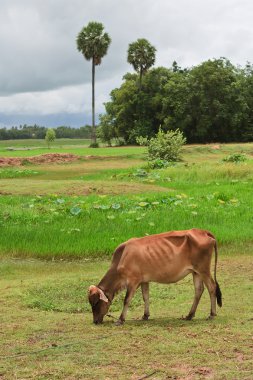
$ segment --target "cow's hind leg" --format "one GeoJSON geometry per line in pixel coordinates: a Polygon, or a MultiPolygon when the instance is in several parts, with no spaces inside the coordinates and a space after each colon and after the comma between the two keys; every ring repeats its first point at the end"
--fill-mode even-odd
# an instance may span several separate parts
{"type": "Polygon", "coordinates": [[[124,306],[121,314],[118,320],[115,324],[118,325],[122,325],[125,321],[126,316],[129,305],[134,294],[138,286],[139,285],[131,285],[133,286],[128,286],[126,294],[124,301],[124,306]]]}
{"type": "Polygon", "coordinates": [[[141,286],[143,299],[144,301],[144,314],[142,318],[144,320],[148,320],[149,316],[150,316],[149,309],[149,283],[142,283],[141,286]]]}
{"type": "Polygon", "coordinates": [[[202,276],[203,280],[208,290],[210,297],[211,305],[211,309],[209,319],[211,319],[215,317],[216,315],[216,284],[211,275],[212,274],[205,275],[207,274],[203,275],[202,276]]]}
{"type": "Polygon", "coordinates": [[[195,313],[201,297],[203,293],[204,289],[203,281],[199,274],[195,273],[193,273],[193,280],[195,292],[194,300],[191,308],[188,315],[183,319],[187,320],[191,320],[195,315],[195,313]]]}

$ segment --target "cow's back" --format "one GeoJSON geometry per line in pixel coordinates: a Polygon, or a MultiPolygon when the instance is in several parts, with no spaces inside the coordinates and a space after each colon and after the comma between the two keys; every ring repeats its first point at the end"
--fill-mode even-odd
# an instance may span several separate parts
{"type": "Polygon", "coordinates": [[[175,231],[133,239],[125,243],[118,265],[118,271],[126,278],[136,279],[141,282],[148,282],[152,281],[156,282],[165,283],[176,282],[192,271],[194,271],[195,265],[198,265],[200,255],[205,255],[205,252],[211,252],[214,239],[207,231],[194,229],[193,230],[175,231]]]}

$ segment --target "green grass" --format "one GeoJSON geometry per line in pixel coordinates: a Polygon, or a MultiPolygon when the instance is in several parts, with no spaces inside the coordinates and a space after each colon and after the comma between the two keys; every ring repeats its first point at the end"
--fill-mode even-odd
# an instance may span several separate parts
{"type": "Polygon", "coordinates": [[[5,157],[28,157],[42,154],[51,153],[69,153],[78,155],[83,156],[127,156],[131,157],[136,156],[141,156],[146,148],[136,146],[118,147],[105,147],[102,143],[101,148],[89,148],[90,140],[82,139],[56,139],[53,143],[49,149],[44,140],[4,140],[0,141],[0,156],[5,157]]]}
{"type": "MultiPolygon", "coordinates": [[[[87,300],[87,285],[98,282],[108,267],[109,262],[54,262],[48,263],[32,260],[2,261],[0,281],[1,293],[1,312],[0,369],[1,377],[5,380],[32,378],[33,379],[109,379],[136,380],[149,375],[151,379],[215,379],[220,380],[251,379],[253,362],[252,357],[252,259],[245,255],[242,261],[240,256],[228,257],[224,251],[218,258],[218,277],[223,295],[224,303],[215,320],[205,320],[209,313],[210,303],[207,291],[203,293],[194,321],[184,321],[179,318],[187,314],[193,299],[193,287],[190,275],[175,285],[151,284],[150,319],[147,323],[140,320],[143,313],[143,305],[139,292],[135,295],[124,327],[115,327],[113,319],[106,317],[103,326],[92,325],[92,316],[87,300]]],[[[118,317],[122,306],[122,293],[115,299],[111,312],[114,317],[118,317]]]]}
{"type": "Polygon", "coordinates": [[[252,189],[252,183],[243,184],[236,182],[229,186],[212,184],[208,186],[199,184],[196,188],[189,189],[186,185],[181,189],[152,194],[120,196],[106,196],[92,195],[84,197],[53,196],[23,197],[5,196],[2,200],[1,215],[0,219],[1,229],[0,249],[3,255],[8,255],[16,257],[37,257],[50,259],[52,257],[65,258],[75,258],[110,255],[118,244],[134,236],[141,236],[169,230],[187,229],[192,227],[209,229],[216,235],[220,244],[234,244],[233,252],[248,252],[248,244],[252,242],[252,210],[253,206],[252,189]]]}
{"type": "MultiPolygon", "coordinates": [[[[33,149],[37,147],[48,149],[47,146],[45,139],[21,139],[19,140],[0,140],[0,152],[10,149],[22,149],[31,148],[33,149]]],[[[87,146],[91,143],[89,139],[73,139],[63,138],[61,139],[56,139],[53,144],[54,147],[77,146],[87,146]]]]}
{"type": "Polygon", "coordinates": [[[63,148],[53,147],[49,149],[43,149],[41,148],[32,150],[16,151],[7,151],[1,152],[1,157],[28,157],[42,154],[55,153],[69,153],[82,156],[126,156],[130,157],[139,156],[145,151],[142,147],[116,147],[92,148],[87,147],[82,147],[77,148],[73,147],[67,147],[63,148]]]}
{"type": "Polygon", "coordinates": [[[0,179],[15,178],[29,177],[32,176],[39,175],[40,173],[39,171],[27,169],[7,168],[0,168],[0,179]]]}

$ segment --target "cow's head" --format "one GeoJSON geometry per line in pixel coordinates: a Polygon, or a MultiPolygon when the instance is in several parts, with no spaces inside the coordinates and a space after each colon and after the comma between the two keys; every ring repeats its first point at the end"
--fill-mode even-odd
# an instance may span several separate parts
{"type": "Polygon", "coordinates": [[[93,322],[96,324],[102,323],[104,317],[107,313],[110,305],[110,302],[104,293],[101,289],[93,285],[89,287],[88,295],[89,303],[91,304],[93,316],[93,322]]]}

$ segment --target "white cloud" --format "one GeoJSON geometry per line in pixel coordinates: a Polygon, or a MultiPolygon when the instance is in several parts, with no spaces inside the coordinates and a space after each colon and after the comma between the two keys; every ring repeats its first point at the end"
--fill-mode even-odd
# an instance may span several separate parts
{"type": "MultiPolygon", "coordinates": [[[[7,96],[0,97],[0,113],[12,115],[15,113],[23,115],[37,114],[40,115],[51,115],[59,113],[73,114],[84,113],[88,116],[91,114],[91,84],[83,84],[85,85],[68,86],[47,91],[35,92],[19,93],[7,96]]],[[[95,90],[96,94],[96,112],[101,114],[104,110],[103,103],[109,99],[107,95],[113,82],[116,85],[117,78],[113,78],[106,81],[102,81],[98,83],[95,90]]]]}

